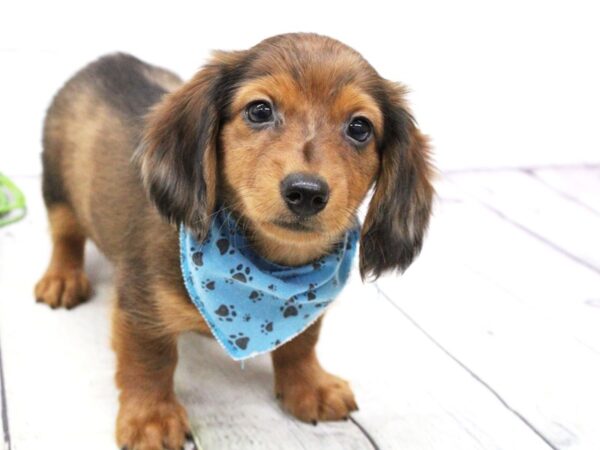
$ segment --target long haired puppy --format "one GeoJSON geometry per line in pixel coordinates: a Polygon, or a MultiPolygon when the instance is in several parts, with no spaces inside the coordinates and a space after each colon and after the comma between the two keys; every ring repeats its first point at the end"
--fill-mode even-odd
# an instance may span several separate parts
{"type": "MultiPolygon", "coordinates": [[[[191,80],[184,83],[172,73],[124,54],[108,55],[82,69],[57,94],[46,115],[43,142],[43,193],[49,217],[53,247],[49,268],[35,288],[36,299],[53,307],[71,308],[90,297],[90,285],[83,271],[84,242],[89,237],[115,265],[116,298],[113,319],[113,345],[117,355],[116,379],[121,395],[116,431],[118,444],[131,450],[180,449],[190,429],[187,414],[175,396],[173,384],[179,333],[194,330],[211,335],[211,328],[190,299],[181,274],[178,232],[183,227],[201,243],[207,239],[213,218],[224,211],[234,216],[254,252],[274,264],[293,267],[309,264],[325,256],[356,223],[356,211],[372,186],[374,191],[360,234],[359,266],[362,277],[376,278],[387,271],[406,269],[420,251],[430,214],[433,190],[426,138],[419,131],[403,99],[403,87],[382,78],[356,51],[333,39],[311,34],[289,34],[269,38],[247,51],[218,52],[191,80]]],[[[272,351],[276,393],[286,410],[304,422],[344,419],[357,407],[348,383],[322,369],[315,352],[320,326],[320,318],[291,340],[272,351]]]]}

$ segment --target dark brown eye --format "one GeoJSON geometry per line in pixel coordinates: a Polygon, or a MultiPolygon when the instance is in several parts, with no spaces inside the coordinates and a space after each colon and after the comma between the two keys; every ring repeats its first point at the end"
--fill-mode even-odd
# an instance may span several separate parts
{"type": "Polygon", "coordinates": [[[361,117],[357,117],[352,120],[348,125],[346,132],[348,136],[355,140],[359,142],[364,142],[371,136],[372,132],[372,127],[370,123],[367,119],[361,117]]]}
{"type": "Polygon", "coordinates": [[[246,112],[248,120],[253,123],[262,123],[269,122],[273,120],[273,108],[271,104],[265,101],[257,101],[248,105],[246,112]]]}

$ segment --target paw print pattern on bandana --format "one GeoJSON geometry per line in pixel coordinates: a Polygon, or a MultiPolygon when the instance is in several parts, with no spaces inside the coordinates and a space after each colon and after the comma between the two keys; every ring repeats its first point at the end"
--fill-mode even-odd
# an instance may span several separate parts
{"type": "Polygon", "coordinates": [[[261,323],[261,333],[266,334],[272,333],[274,325],[272,321],[266,320],[265,321],[262,325],[261,323]]]}
{"type": "Polygon", "coordinates": [[[336,244],[333,251],[333,255],[335,255],[335,259],[338,263],[342,258],[345,253],[345,250],[346,244],[343,242],[336,244]]]}
{"type": "Polygon", "coordinates": [[[227,254],[231,255],[235,254],[235,249],[231,248],[230,247],[230,240],[226,237],[221,237],[216,243],[216,245],[219,251],[221,256],[227,254]]]}
{"type": "Polygon", "coordinates": [[[206,291],[209,290],[214,290],[215,288],[215,281],[213,280],[207,279],[203,281],[202,280],[201,285],[202,289],[206,291]]]}
{"type": "Polygon", "coordinates": [[[254,290],[250,293],[250,294],[248,298],[254,303],[261,301],[264,297],[264,293],[260,291],[254,290]]]}
{"type": "Polygon", "coordinates": [[[243,334],[245,333],[240,332],[239,333],[230,335],[229,338],[230,336],[229,344],[234,345],[240,349],[245,350],[247,347],[250,340],[251,339],[243,334]]]}
{"type": "Polygon", "coordinates": [[[284,318],[292,317],[298,315],[299,309],[302,309],[302,304],[296,304],[297,298],[294,296],[287,300],[284,304],[280,309],[284,318]]]}
{"type": "Polygon", "coordinates": [[[229,250],[230,242],[227,238],[220,238],[216,243],[217,246],[221,255],[224,255],[229,250]]]}
{"type": "Polygon", "coordinates": [[[231,279],[236,280],[242,283],[246,283],[253,280],[253,276],[250,276],[251,271],[250,267],[239,264],[234,269],[230,269],[231,279]]]}
{"type": "Polygon", "coordinates": [[[203,266],[203,253],[200,251],[195,251],[192,255],[192,260],[196,266],[203,266]]]}
{"type": "Polygon", "coordinates": [[[319,317],[337,295],[347,279],[358,238],[358,232],[349,232],[344,239],[331,253],[303,266],[297,267],[282,266],[266,260],[256,253],[244,235],[236,226],[238,221],[223,211],[213,216],[207,239],[199,243],[194,234],[180,226],[180,250],[182,277],[191,301],[202,315],[216,339],[233,359],[240,360],[262,353],[269,352],[292,339],[304,330],[319,317]],[[352,250],[347,250],[350,241],[352,250]]]}
{"type": "Polygon", "coordinates": [[[312,266],[314,270],[321,270],[321,269],[325,264],[325,260],[323,257],[312,262],[312,266]]]}
{"type": "Polygon", "coordinates": [[[229,305],[221,304],[217,310],[215,310],[215,314],[220,317],[218,317],[218,321],[224,321],[231,322],[237,315],[236,309],[234,305],[229,305]]]}

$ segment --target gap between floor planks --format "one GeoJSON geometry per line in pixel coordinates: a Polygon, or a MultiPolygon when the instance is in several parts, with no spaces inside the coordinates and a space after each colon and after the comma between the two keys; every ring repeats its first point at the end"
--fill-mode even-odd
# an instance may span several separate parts
{"type": "MultiPolygon", "coordinates": [[[[338,349],[337,347],[332,349],[334,353],[335,352],[339,352],[339,347],[338,349]]],[[[203,417],[201,416],[203,412],[205,413],[205,411],[201,411],[200,412],[200,417],[203,417]]],[[[382,447],[385,448],[394,448],[392,447],[382,447]]],[[[403,432],[407,432],[407,430],[403,430],[403,432]]],[[[226,429],[224,426],[222,429],[226,429]]],[[[374,384],[372,383],[367,383],[370,384],[374,384]]],[[[350,374],[347,375],[351,375],[351,372],[350,374]]],[[[415,337],[411,338],[414,339],[414,338],[415,337]]],[[[205,409],[203,408],[202,408],[200,409],[205,409]]],[[[456,414],[457,413],[453,414],[456,415],[456,414]]],[[[436,431],[434,430],[433,430],[431,431],[436,431]]],[[[376,362],[375,365],[376,367],[376,362]]],[[[367,388],[368,390],[368,387],[367,388]]],[[[385,439],[384,440],[385,442],[385,439]]]]}
{"type": "MultiPolygon", "coordinates": [[[[577,311],[570,311],[572,315],[567,315],[565,319],[573,319],[573,325],[584,325],[583,335],[577,330],[568,330],[579,337],[573,342],[564,332],[564,320],[562,316],[535,309],[543,306],[541,300],[537,301],[527,287],[525,296],[518,292],[519,297],[511,297],[517,287],[513,281],[519,275],[514,273],[509,276],[499,277],[496,269],[503,270],[500,265],[495,268],[487,262],[487,269],[485,252],[478,254],[471,251],[463,252],[463,250],[482,249],[489,247],[489,243],[502,239],[503,234],[497,232],[502,228],[506,229],[515,224],[505,225],[491,218],[487,223],[475,223],[473,219],[486,217],[482,211],[471,216],[463,214],[468,206],[462,206],[466,203],[463,199],[468,197],[446,185],[441,194],[446,196],[448,209],[462,207],[463,211],[456,216],[462,218],[462,223],[453,227],[447,219],[441,225],[438,219],[434,224],[448,233],[437,239],[445,243],[454,241],[458,242],[454,247],[447,245],[443,254],[431,255],[432,247],[439,251],[443,246],[432,244],[431,240],[436,240],[435,226],[425,253],[430,252],[429,256],[424,255],[420,264],[429,262],[429,270],[421,270],[419,274],[440,272],[430,262],[440,258],[454,275],[445,280],[438,279],[435,283],[445,283],[446,289],[436,294],[448,297],[458,293],[452,291],[452,279],[461,278],[458,273],[463,273],[461,286],[467,286],[479,283],[482,287],[472,293],[484,291],[483,287],[492,280],[498,285],[490,285],[491,291],[503,306],[495,312],[501,316],[510,310],[514,299],[526,304],[526,309],[516,304],[511,308],[516,313],[530,318],[529,327],[538,322],[540,317],[552,323],[556,322],[557,326],[543,327],[547,341],[542,342],[547,347],[553,342],[557,343],[555,358],[549,360],[539,372],[538,383],[534,376],[530,388],[507,400],[506,395],[511,394],[511,386],[501,386],[500,393],[504,393],[501,401],[509,403],[520,403],[521,415],[534,418],[542,435],[556,446],[563,448],[595,448],[600,445],[600,437],[595,426],[594,418],[600,416],[600,399],[595,388],[595,380],[600,374],[597,356],[586,351],[598,344],[600,333],[597,325],[598,316],[590,316],[595,312],[586,301],[585,297],[576,299],[576,303],[570,302],[571,310],[587,308],[588,312],[585,316],[577,311]],[[531,397],[536,390],[540,391],[539,384],[547,379],[553,380],[558,386],[546,383],[549,388],[559,389],[551,395],[563,398],[562,404],[554,405],[546,400],[547,394],[538,392],[538,396],[545,405],[524,406],[520,397],[531,397]],[[560,384],[561,378],[554,375],[557,369],[554,359],[566,359],[561,365],[572,364],[574,369],[570,372],[564,368],[557,373],[571,377],[571,383],[560,384]],[[469,275],[458,266],[474,264],[478,267],[483,262],[484,267],[470,268],[474,274],[469,275]],[[488,243],[477,241],[476,237],[484,233],[494,237],[488,243]],[[476,225],[479,229],[470,229],[468,225],[476,225]],[[557,335],[562,336],[561,340],[551,339],[557,335]],[[532,316],[527,308],[537,312],[532,316]],[[475,242],[470,245],[460,245],[466,242],[475,242]],[[576,396],[572,390],[577,385],[576,396]],[[455,259],[445,258],[450,254],[455,259]],[[461,234],[463,227],[467,230],[461,234]],[[452,192],[448,199],[448,191],[452,192]],[[506,286],[507,281],[512,282],[506,286]],[[498,288],[506,292],[502,293],[498,288]]],[[[455,302],[448,309],[444,310],[445,302],[431,302],[430,298],[436,292],[426,288],[422,295],[415,297],[398,296],[396,291],[395,301],[403,311],[409,311],[412,318],[421,326],[425,327],[430,333],[443,341],[445,346],[451,349],[453,357],[467,363],[470,369],[475,368],[479,376],[484,375],[487,383],[498,386],[500,380],[496,374],[501,374],[508,369],[498,366],[490,372],[482,363],[487,357],[490,350],[494,353],[494,345],[485,345],[486,353],[472,352],[478,347],[473,344],[473,340],[482,324],[489,322],[483,314],[488,315],[487,311],[477,309],[479,304],[487,305],[486,299],[474,299],[470,304],[458,299],[470,295],[462,291],[455,297],[455,302]],[[469,332],[470,339],[462,341],[456,337],[464,333],[464,328],[468,323],[462,323],[459,330],[447,326],[447,321],[458,320],[453,315],[455,305],[464,312],[468,311],[474,317],[472,322],[478,326],[469,332]],[[444,318],[436,323],[434,309],[444,318]]],[[[557,264],[562,264],[561,269],[565,269],[566,280],[581,278],[582,288],[575,282],[579,295],[598,295],[600,280],[595,273],[589,273],[585,267],[575,265],[565,258],[563,252],[556,252],[554,247],[545,248],[530,239],[522,239],[521,246],[525,243],[530,246],[518,257],[522,259],[535,255],[541,256],[543,262],[549,259],[557,260],[544,268],[554,270],[555,274],[550,271],[550,284],[556,287],[557,280],[561,280],[557,264]],[[539,249],[534,248],[537,244],[539,249]]],[[[515,261],[516,254],[497,257],[510,266],[521,261],[515,261]]],[[[555,310],[560,313],[567,309],[566,302],[553,300],[555,310]]],[[[519,347],[525,348],[537,340],[523,335],[519,347]]],[[[412,280],[413,284],[428,286],[426,276],[425,279],[412,280]]],[[[414,273],[409,273],[407,281],[402,287],[410,286],[414,273]]],[[[494,256],[502,255],[502,248],[495,248],[493,244],[494,256]]],[[[514,231],[511,235],[504,232],[504,238],[509,237],[513,240],[518,231],[514,231]]],[[[510,248],[512,244],[503,240],[501,245],[510,248]]],[[[512,320],[509,313],[504,321],[508,323],[512,320]]],[[[481,190],[486,184],[480,183],[476,187],[481,190]]],[[[504,365],[510,367],[511,360],[509,358],[504,365]]],[[[502,334],[496,330],[497,337],[502,339],[502,334]]],[[[485,334],[478,339],[489,340],[485,334]]],[[[515,347],[514,352],[519,355],[519,348],[515,347]]],[[[469,207],[477,209],[477,203],[469,207]]],[[[600,186],[600,177],[595,178],[600,186]]],[[[519,383],[521,376],[514,380],[519,383]]],[[[593,239],[592,235],[583,238],[593,239]]],[[[491,323],[487,328],[494,329],[491,323]]],[[[460,186],[460,179],[455,183],[460,186]]],[[[442,211],[442,218],[447,214],[442,211]]],[[[521,232],[527,232],[520,227],[521,232]]]]}

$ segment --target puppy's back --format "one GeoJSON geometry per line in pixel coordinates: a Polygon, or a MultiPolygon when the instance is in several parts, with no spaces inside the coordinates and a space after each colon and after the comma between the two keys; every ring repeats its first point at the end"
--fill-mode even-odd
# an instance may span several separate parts
{"type": "Polygon", "coordinates": [[[130,161],[141,132],[144,114],[164,95],[181,84],[181,80],[171,72],[145,63],[132,56],[119,53],[105,56],[87,66],[76,74],[58,91],[48,110],[43,131],[43,195],[48,208],[60,203],[70,206],[86,233],[109,258],[118,253],[124,234],[134,218],[142,215],[147,203],[136,172],[130,161]]]}

